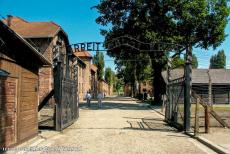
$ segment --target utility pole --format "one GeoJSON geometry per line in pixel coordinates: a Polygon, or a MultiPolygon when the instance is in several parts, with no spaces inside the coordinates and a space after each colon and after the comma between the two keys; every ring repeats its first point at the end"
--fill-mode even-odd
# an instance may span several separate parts
{"type": "Polygon", "coordinates": [[[184,74],[185,76],[184,99],[184,129],[186,133],[190,131],[190,115],[191,99],[191,90],[192,84],[191,80],[192,76],[191,77],[192,73],[192,48],[190,45],[186,50],[186,57],[185,70],[184,74]]]}

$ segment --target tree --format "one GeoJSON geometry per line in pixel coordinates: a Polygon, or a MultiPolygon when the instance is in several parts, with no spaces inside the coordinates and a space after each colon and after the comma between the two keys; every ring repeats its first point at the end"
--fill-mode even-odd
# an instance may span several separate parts
{"type": "MultiPolygon", "coordinates": [[[[115,1],[107,0],[103,0],[100,4],[95,7],[101,15],[96,20],[97,23],[105,26],[111,24],[112,28],[108,30],[102,30],[101,32],[105,37],[105,42],[108,42],[114,38],[125,35],[129,35],[142,41],[143,42],[159,42],[176,43],[181,45],[185,48],[178,49],[181,51],[185,49],[189,50],[191,53],[193,47],[198,47],[206,49],[210,47],[216,48],[223,42],[226,36],[224,30],[228,20],[229,10],[226,0],[176,0],[145,0],[127,1],[113,0],[115,1]]],[[[165,91],[162,87],[164,83],[161,73],[167,62],[166,56],[163,51],[158,53],[149,52],[148,54],[150,58],[153,71],[154,96],[154,102],[157,103],[161,102],[161,96],[165,91]]],[[[128,52],[132,49],[122,47],[108,52],[109,55],[119,58],[121,52],[128,52]]],[[[138,51],[129,58],[135,59],[135,54],[138,54],[138,51]]],[[[155,50],[159,50],[156,46],[155,50]]]]}
{"type": "Polygon", "coordinates": [[[114,91],[115,89],[118,94],[119,95],[122,90],[124,85],[123,78],[119,78],[117,77],[119,76],[115,75],[113,87],[114,87],[114,91]]]}
{"type": "Polygon", "coordinates": [[[115,59],[115,64],[118,66],[116,67],[118,74],[119,78],[121,78],[123,79],[125,84],[131,84],[132,90],[132,96],[134,96],[136,97],[139,92],[140,94],[140,87],[139,87],[141,82],[147,80],[151,80],[152,78],[152,70],[149,56],[146,54],[140,53],[142,54],[135,55],[135,59],[127,59],[127,57],[131,57],[131,55],[128,56],[126,52],[126,56],[124,56],[124,57],[120,55],[119,59],[115,59]]]}
{"type": "MultiPolygon", "coordinates": [[[[177,56],[173,59],[172,64],[172,68],[183,68],[185,64],[185,60],[180,57],[181,56],[177,56]]],[[[192,68],[196,68],[194,69],[198,68],[198,62],[197,58],[195,54],[193,54],[192,57],[192,68]]]]}
{"type": "Polygon", "coordinates": [[[226,68],[226,56],[224,52],[224,50],[220,50],[218,53],[212,56],[211,55],[210,64],[210,68],[213,69],[217,69],[226,68]]]}
{"type": "Polygon", "coordinates": [[[185,60],[180,57],[181,56],[176,56],[172,61],[172,66],[173,70],[175,68],[183,68],[185,63],[185,60]]]}
{"type": "Polygon", "coordinates": [[[101,79],[103,79],[104,73],[104,64],[105,66],[104,61],[104,56],[102,52],[98,52],[97,50],[96,55],[94,55],[93,60],[93,64],[95,64],[96,65],[98,69],[97,70],[98,77],[99,81],[101,79]]]}
{"type": "Polygon", "coordinates": [[[114,80],[115,73],[114,73],[110,67],[109,67],[105,69],[105,81],[111,86],[113,84],[114,80]]]}
{"type": "Polygon", "coordinates": [[[197,58],[195,54],[193,54],[192,57],[192,68],[196,68],[194,69],[198,68],[198,62],[197,58]]]}

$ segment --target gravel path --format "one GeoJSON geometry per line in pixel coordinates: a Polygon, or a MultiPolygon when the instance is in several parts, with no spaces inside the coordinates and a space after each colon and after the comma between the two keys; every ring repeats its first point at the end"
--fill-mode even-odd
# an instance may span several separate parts
{"type": "MultiPolygon", "coordinates": [[[[173,128],[167,126],[163,121],[163,116],[148,108],[147,104],[141,104],[126,98],[127,99],[118,99],[114,98],[114,101],[107,101],[103,105],[103,109],[98,109],[96,103],[93,103],[89,109],[83,103],[81,106],[80,113],[80,117],[77,122],[72,125],[61,133],[53,131],[43,131],[37,138],[22,145],[19,147],[32,147],[30,146],[44,147],[51,148],[61,146],[74,147],[76,148],[74,152],[61,152],[65,153],[94,154],[134,154],[147,153],[145,154],[163,153],[176,153],[174,154],[183,153],[201,153],[215,153],[195,140],[177,131],[173,128]]],[[[47,153],[45,152],[33,152],[36,153],[47,153]]],[[[22,154],[27,152],[17,152],[22,154]]],[[[53,154],[58,152],[49,152],[53,154]]]]}

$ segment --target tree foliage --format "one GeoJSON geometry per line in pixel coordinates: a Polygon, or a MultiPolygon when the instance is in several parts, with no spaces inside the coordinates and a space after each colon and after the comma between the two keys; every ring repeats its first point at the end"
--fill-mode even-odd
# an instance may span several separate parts
{"type": "Polygon", "coordinates": [[[194,69],[198,68],[198,62],[197,58],[195,54],[193,54],[192,57],[192,68],[196,68],[194,69]]]}
{"type": "MultiPolygon", "coordinates": [[[[180,57],[181,56],[177,56],[173,59],[172,64],[172,68],[183,68],[185,64],[185,59],[180,57]]],[[[192,57],[192,68],[196,68],[194,69],[198,68],[198,62],[197,58],[195,54],[193,54],[192,57]]]]}
{"type": "Polygon", "coordinates": [[[110,67],[109,67],[105,69],[105,81],[111,86],[114,82],[115,74],[110,67]]]}
{"type": "Polygon", "coordinates": [[[105,67],[104,60],[104,56],[102,52],[98,52],[97,50],[96,55],[94,55],[93,60],[93,64],[95,64],[96,65],[98,69],[97,68],[98,79],[103,79],[104,73],[104,65],[105,67]]]}
{"type": "Polygon", "coordinates": [[[113,87],[114,87],[114,89],[118,94],[119,96],[119,94],[123,89],[124,85],[123,78],[119,78],[117,77],[119,76],[115,75],[113,87]]]}
{"type": "Polygon", "coordinates": [[[224,50],[220,50],[217,54],[213,55],[210,60],[210,68],[213,69],[217,69],[226,68],[226,56],[224,52],[224,50]]]}
{"type": "MultiPolygon", "coordinates": [[[[100,15],[96,20],[97,23],[103,25],[103,26],[112,25],[111,29],[107,30],[102,30],[101,32],[105,37],[105,42],[108,42],[114,38],[125,35],[129,35],[142,41],[143,42],[162,42],[181,44],[184,48],[180,48],[179,50],[187,49],[192,50],[192,47],[198,47],[206,49],[210,47],[216,48],[223,42],[226,36],[224,30],[228,20],[229,10],[226,0],[151,0],[138,0],[134,1],[126,0],[102,0],[95,8],[97,9],[100,15]]],[[[166,56],[163,51],[158,53],[149,52],[147,53],[151,60],[153,82],[155,91],[154,92],[154,101],[158,104],[161,100],[161,96],[164,92],[163,85],[163,80],[161,73],[167,61],[166,56]]],[[[121,47],[107,52],[109,55],[114,57],[119,60],[121,56],[135,59],[137,54],[141,53],[137,51],[133,52],[135,50],[125,47],[121,47]],[[131,52],[134,54],[129,54],[131,52]]]]}

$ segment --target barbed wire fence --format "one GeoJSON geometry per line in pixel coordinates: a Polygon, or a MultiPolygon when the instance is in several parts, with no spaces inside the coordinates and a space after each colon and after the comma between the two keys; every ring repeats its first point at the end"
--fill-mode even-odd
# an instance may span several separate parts
{"type": "MultiPolygon", "coordinates": [[[[192,91],[190,100],[191,104],[190,111],[190,123],[191,129],[196,135],[203,132],[208,133],[210,132],[210,128],[217,127],[222,127],[229,128],[230,124],[230,71],[228,61],[226,61],[226,67],[221,69],[211,69],[206,66],[209,66],[210,58],[208,55],[203,57],[199,57],[199,64],[198,68],[192,68],[192,91]]],[[[184,104],[184,96],[185,72],[183,67],[176,67],[172,68],[172,63],[173,59],[169,59],[168,71],[163,72],[162,74],[166,81],[168,80],[167,87],[167,93],[166,91],[168,105],[166,105],[165,116],[167,121],[179,128],[183,130],[184,122],[184,111],[185,113],[184,104]]]]}

